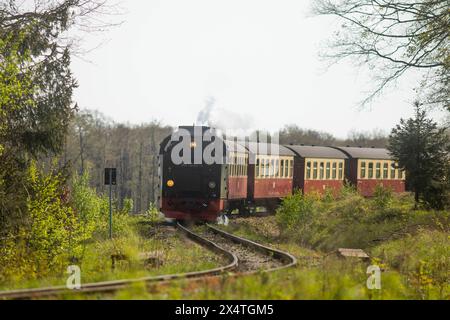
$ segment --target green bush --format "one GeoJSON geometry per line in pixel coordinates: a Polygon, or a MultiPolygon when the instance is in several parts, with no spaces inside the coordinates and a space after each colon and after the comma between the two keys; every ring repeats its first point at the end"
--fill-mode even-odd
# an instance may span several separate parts
{"type": "Polygon", "coordinates": [[[392,189],[390,188],[386,188],[381,185],[377,185],[375,189],[374,194],[373,201],[374,201],[377,208],[382,209],[383,209],[389,206],[389,205],[392,201],[393,197],[392,189]]]}
{"type": "Polygon", "coordinates": [[[31,279],[48,275],[63,273],[71,257],[80,250],[80,242],[83,238],[76,214],[66,203],[65,181],[61,172],[53,171],[47,174],[40,170],[32,161],[28,170],[27,189],[28,193],[27,204],[27,212],[24,216],[25,220],[17,233],[11,235],[5,240],[0,248],[0,276],[2,280],[10,278],[27,278],[31,279]]]}
{"type": "Polygon", "coordinates": [[[387,189],[377,188],[376,196],[371,199],[365,198],[350,188],[345,188],[333,202],[327,197],[320,198],[316,195],[304,195],[297,193],[284,199],[276,214],[277,222],[283,236],[289,238],[309,247],[326,251],[333,250],[340,247],[367,248],[386,240],[395,239],[406,233],[413,232],[420,226],[436,226],[439,221],[448,223],[448,212],[442,211],[427,211],[413,210],[414,202],[411,196],[399,195],[393,195],[391,191],[387,189]]]}
{"type": "Polygon", "coordinates": [[[380,258],[381,261],[407,275],[411,286],[415,288],[419,297],[423,299],[448,299],[450,294],[450,240],[447,232],[439,231],[436,230],[432,231],[425,230],[415,235],[409,235],[400,239],[388,242],[380,245],[373,250],[373,254],[380,258]]]}
{"type": "Polygon", "coordinates": [[[300,192],[297,192],[285,198],[284,198],[281,206],[276,210],[277,221],[285,235],[292,236],[304,243],[306,242],[309,236],[309,232],[311,228],[311,224],[314,222],[314,218],[317,213],[316,203],[317,204],[317,195],[305,195],[300,192]]]}

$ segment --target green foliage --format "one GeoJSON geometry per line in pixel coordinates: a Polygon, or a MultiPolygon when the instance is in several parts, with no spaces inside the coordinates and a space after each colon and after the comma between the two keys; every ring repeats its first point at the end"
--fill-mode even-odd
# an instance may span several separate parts
{"type": "Polygon", "coordinates": [[[94,233],[106,233],[108,220],[107,221],[108,204],[107,199],[99,197],[96,193],[94,189],[89,186],[89,174],[87,170],[82,176],[76,175],[73,180],[71,191],[70,205],[74,210],[76,212],[81,231],[81,236],[84,242],[85,241],[91,238],[94,233]]]}
{"type": "Polygon", "coordinates": [[[385,243],[377,247],[373,250],[373,254],[379,257],[383,262],[392,267],[407,275],[409,285],[416,289],[416,294],[422,299],[448,299],[450,295],[450,287],[449,283],[450,273],[450,239],[447,232],[436,230],[432,231],[425,230],[417,235],[409,235],[401,239],[385,243]]]}
{"type": "Polygon", "coordinates": [[[123,201],[122,212],[124,214],[131,214],[133,210],[133,199],[129,198],[125,198],[123,201]]]}
{"type": "Polygon", "coordinates": [[[450,146],[449,139],[444,128],[439,128],[437,124],[431,119],[427,118],[427,114],[417,101],[415,105],[416,108],[415,117],[407,120],[401,119],[400,124],[393,129],[389,138],[389,144],[388,148],[392,155],[399,163],[400,167],[406,169],[408,177],[408,181],[415,193],[415,201],[423,200],[425,204],[432,208],[441,209],[445,207],[450,190],[449,175],[448,177],[450,162],[449,154],[450,146]]]}
{"type": "Polygon", "coordinates": [[[330,202],[325,196],[321,198],[316,195],[308,195],[296,194],[283,200],[282,204],[277,211],[276,217],[280,232],[283,237],[294,240],[305,246],[327,251],[342,247],[368,248],[380,242],[395,238],[414,231],[421,226],[435,226],[441,223],[448,223],[449,212],[443,211],[427,211],[413,210],[414,204],[413,199],[407,195],[394,195],[387,189],[378,188],[375,198],[367,199],[350,189],[344,188],[341,193],[335,200],[330,202]]]}
{"type": "Polygon", "coordinates": [[[154,224],[159,221],[161,221],[160,210],[159,212],[158,208],[152,203],[149,204],[149,209],[146,211],[145,216],[149,218],[150,223],[154,224]]]}
{"type": "Polygon", "coordinates": [[[314,195],[304,195],[299,191],[283,199],[282,205],[276,210],[277,220],[284,233],[298,235],[302,240],[304,235],[310,229],[314,218],[317,213],[316,202],[314,195]]]}
{"type": "Polygon", "coordinates": [[[5,242],[0,248],[0,278],[18,277],[34,278],[47,275],[54,272],[58,273],[63,271],[69,260],[78,249],[81,236],[75,213],[65,202],[64,186],[65,180],[61,173],[55,172],[45,174],[32,162],[28,170],[27,189],[28,195],[26,203],[28,215],[26,224],[20,228],[17,233],[10,233],[5,242]]]}
{"type": "Polygon", "coordinates": [[[377,185],[375,189],[374,194],[373,200],[375,203],[376,207],[383,209],[389,206],[393,199],[393,193],[391,188],[386,188],[381,185],[377,185]]]}

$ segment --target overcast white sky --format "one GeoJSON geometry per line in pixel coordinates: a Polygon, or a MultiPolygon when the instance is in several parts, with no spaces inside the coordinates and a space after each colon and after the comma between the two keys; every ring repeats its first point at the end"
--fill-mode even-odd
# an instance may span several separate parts
{"type": "Polygon", "coordinates": [[[96,109],[116,121],[135,123],[148,122],[155,118],[171,126],[193,124],[208,97],[214,97],[216,102],[211,119],[220,125],[235,128],[276,130],[287,124],[296,124],[302,127],[326,131],[345,138],[350,130],[369,131],[376,128],[388,132],[401,118],[411,116],[412,108],[414,79],[407,79],[381,97],[368,109],[360,110],[358,103],[370,87],[370,78],[367,72],[347,64],[341,64],[326,70],[326,64],[317,57],[336,24],[336,20],[320,17],[309,17],[310,0],[123,0],[121,4],[126,13],[121,17],[125,22],[122,26],[111,30],[101,36],[85,40],[84,47],[89,48],[108,38],[102,46],[85,56],[91,63],[73,58],[73,70],[80,86],[75,93],[75,99],[81,108],[96,109]]]}

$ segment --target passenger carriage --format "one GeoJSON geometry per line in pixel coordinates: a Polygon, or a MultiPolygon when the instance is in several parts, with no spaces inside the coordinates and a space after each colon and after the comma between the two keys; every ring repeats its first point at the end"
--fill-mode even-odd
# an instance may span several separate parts
{"type": "Polygon", "coordinates": [[[294,189],[298,189],[305,193],[317,192],[323,194],[327,189],[332,191],[336,195],[344,185],[345,177],[345,160],[349,158],[342,152],[331,147],[296,145],[288,145],[287,147],[295,153],[294,164],[294,170],[293,183],[294,189]]]}
{"type": "Polygon", "coordinates": [[[394,192],[398,193],[405,192],[405,182],[406,176],[403,170],[399,168],[397,163],[393,160],[387,149],[381,148],[342,147],[335,148],[345,153],[348,157],[346,161],[347,173],[346,177],[356,188],[363,196],[373,196],[377,185],[390,189],[394,192]]]}

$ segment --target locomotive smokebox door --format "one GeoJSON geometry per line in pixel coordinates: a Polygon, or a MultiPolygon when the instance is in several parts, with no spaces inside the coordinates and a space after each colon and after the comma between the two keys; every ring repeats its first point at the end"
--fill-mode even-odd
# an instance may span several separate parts
{"type": "Polygon", "coordinates": [[[106,185],[116,185],[116,175],[117,177],[116,170],[117,172],[116,168],[105,168],[104,175],[105,186],[106,185]]]}

